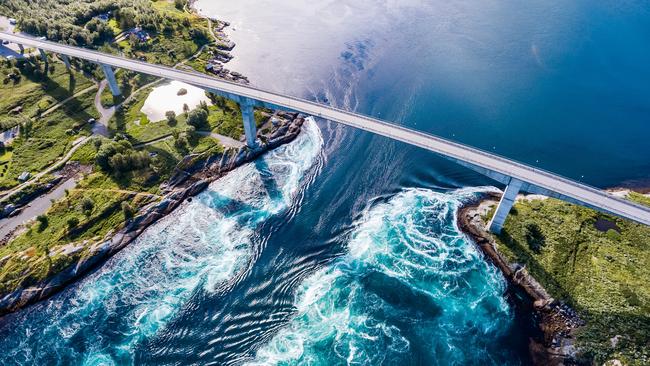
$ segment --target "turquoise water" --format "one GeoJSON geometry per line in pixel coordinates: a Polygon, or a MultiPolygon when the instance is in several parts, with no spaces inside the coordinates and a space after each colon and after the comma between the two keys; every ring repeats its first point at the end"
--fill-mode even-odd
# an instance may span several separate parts
{"type": "Polygon", "coordinates": [[[132,363],[137,348],[143,341],[156,335],[198,292],[211,293],[223,290],[234,277],[241,274],[252,261],[257,249],[252,243],[256,228],[269,217],[290,209],[309,170],[316,168],[322,141],[314,121],[307,121],[303,132],[295,142],[277,149],[254,162],[240,167],[214,183],[205,191],[155,224],[133,243],[110,260],[97,271],[62,293],[25,311],[5,317],[0,324],[1,364],[118,365],[132,363]]]}
{"type": "MultiPolygon", "coordinates": [[[[483,190],[495,183],[428,152],[324,121],[309,124],[298,140],[218,180],[206,191],[157,224],[91,275],[45,302],[0,320],[0,364],[69,364],[360,365],[437,365],[530,364],[527,347],[532,323],[501,276],[458,230],[454,219],[457,207],[483,190]]],[[[326,0],[316,3],[305,0],[204,0],[197,3],[208,14],[232,22],[231,37],[238,42],[230,68],[244,73],[257,85],[318,100],[470,144],[603,187],[622,184],[646,184],[650,173],[650,98],[650,5],[643,1],[505,1],[501,2],[422,0],[326,0]]]]}
{"type": "Polygon", "coordinates": [[[503,296],[505,289],[504,279],[494,266],[489,265],[477,249],[454,225],[456,212],[460,204],[476,196],[476,189],[438,193],[424,189],[408,189],[366,211],[356,223],[344,256],[333,264],[308,277],[298,288],[295,300],[297,315],[269,343],[258,350],[255,359],[249,365],[281,364],[286,365],[323,365],[346,364],[350,365],[407,364],[445,365],[484,364],[504,365],[516,363],[510,349],[504,349],[499,339],[508,335],[513,321],[512,309],[503,296]]]}

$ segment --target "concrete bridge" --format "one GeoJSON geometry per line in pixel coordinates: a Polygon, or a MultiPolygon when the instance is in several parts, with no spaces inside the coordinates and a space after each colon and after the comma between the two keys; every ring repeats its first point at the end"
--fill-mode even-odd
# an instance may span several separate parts
{"type": "Polygon", "coordinates": [[[122,68],[167,79],[176,80],[187,83],[238,102],[241,106],[247,145],[251,148],[256,148],[256,127],[252,110],[257,107],[294,111],[322,118],[383,136],[432,151],[506,185],[505,190],[498,207],[488,226],[492,232],[499,233],[519,191],[545,195],[588,207],[650,226],[650,208],[616,197],[606,192],[524,164],[455,142],[369,117],[298,98],[280,94],[249,86],[226,81],[195,72],[189,72],[89,50],[46,41],[26,36],[0,32],[0,39],[37,49],[46,61],[46,51],[60,54],[66,66],[70,67],[69,56],[97,63],[103,69],[113,94],[119,96],[120,90],[114,75],[114,68],[122,68]]]}

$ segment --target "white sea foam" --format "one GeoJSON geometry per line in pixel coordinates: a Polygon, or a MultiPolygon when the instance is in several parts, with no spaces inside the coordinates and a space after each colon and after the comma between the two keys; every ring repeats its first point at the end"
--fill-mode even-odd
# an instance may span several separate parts
{"type": "Polygon", "coordinates": [[[309,277],[298,289],[295,302],[298,314],[270,342],[259,349],[250,365],[301,364],[319,365],[334,364],[362,365],[389,364],[408,360],[412,347],[411,341],[415,336],[429,353],[422,356],[459,363],[472,362],[473,353],[486,356],[482,337],[489,335],[496,336],[511,320],[510,309],[503,297],[505,282],[495,268],[486,264],[475,247],[466,241],[455,225],[455,213],[460,203],[476,194],[476,190],[464,189],[449,193],[441,193],[420,189],[408,189],[396,195],[386,203],[376,205],[363,214],[349,240],[349,252],[341,260],[309,277]],[[440,314],[430,307],[440,306],[440,314]],[[391,288],[395,284],[408,290],[391,288]],[[417,300],[408,302],[409,296],[417,300]],[[488,312],[480,306],[487,305],[488,312]],[[424,299],[427,303],[415,303],[424,299]]]}
{"type": "MultiPolygon", "coordinates": [[[[217,286],[240,272],[251,258],[254,230],[262,221],[292,205],[305,175],[318,159],[322,146],[320,131],[313,120],[309,119],[297,139],[270,152],[256,161],[238,168],[215,182],[205,191],[153,225],[133,243],[106,263],[102,268],[62,295],[25,312],[20,319],[16,319],[17,328],[24,326],[25,330],[13,332],[2,342],[11,352],[0,356],[0,363],[7,356],[19,363],[41,363],[28,350],[41,348],[55,349],[70,359],[80,360],[87,365],[132,363],[134,347],[144,339],[154,335],[172,319],[194,291],[214,291],[217,286]],[[81,350],[73,344],[80,341],[81,336],[86,347],[81,350]],[[24,333],[31,331],[35,334],[25,343],[24,333]]],[[[38,357],[48,357],[49,353],[38,353],[38,357]]]]}

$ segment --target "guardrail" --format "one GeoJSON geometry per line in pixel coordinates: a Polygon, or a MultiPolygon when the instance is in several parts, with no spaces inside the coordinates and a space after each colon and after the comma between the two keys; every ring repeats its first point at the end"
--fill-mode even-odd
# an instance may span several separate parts
{"type": "Polygon", "coordinates": [[[311,101],[255,87],[218,79],[195,72],[190,72],[107,54],[95,51],[42,40],[31,37],[0,32],[0,38],[5,39],[25,45],[84,59],[92,62],[130,69],[163,78],[179,79],[195,85],[218,90],[235,95],[298,111],[327,119],[416,146],[508,176],[513,177],[531,184],[619,215],[650,224],[650,208],[635,203],[612,195],[597,188],[524,163],[473,147],[424,132],[410,129],[370,117],[311,101]],[[523,171],[536,174],[567,185],[597,195],[600,199],[570,192],[562,187],[543,183],[522,175],[523,171]],[[467,153],[461,155],[417,141],[416,137],[447,147],[452,147],[467,153]],[[611,205],[612,201],[641,211],[641,217],[611,205]],[[517,172],[497,166],[496,162],[522,171],[517,172]],[[485,161],[477,160],[476,156],[483,156],[485,161]],[[402,132],[401,136],[395,135],[395,131],[402,132]],[[346,118],[336,117],[336,113],[346,118]]]}

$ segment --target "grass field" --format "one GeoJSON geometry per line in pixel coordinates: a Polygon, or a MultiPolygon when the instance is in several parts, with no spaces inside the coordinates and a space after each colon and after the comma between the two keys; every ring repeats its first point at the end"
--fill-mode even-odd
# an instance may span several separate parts
{"type": "MultiPolygon", "coordinates": [[[[588,324],[579,331],[577,341],[580,349],[599,364],[610,359],[619,359],[630,365],[645,365],[650,363],[650,228],[645,226],[553,199],[517,203],[506,221],[502,234],[497,238],[498,248],[510,261],[524,264],[533,277],[537,279],[553,297],[563,300],[575,308],[588,324]],[[614,348],[612,340],[615,336],[618,341],[614,348]]],[[[641,203],[650,204],[650,199],[639,194],[632,194],[630,198],[641,203]]]]}
{"type": "Polygon", "coordinates": [[[0,188],[6,189],[18,184],[17,178],[23,171],[35,173],[40,171],[51,165],[71,147],[73,141],[80,137],[91,133],[91,126],[87,125],[88,119],[98,117],[90,99],[86,98],[80,100],[76,99],[66,104],[61,108],[45,117],[34,119],[32,130],[28,135],[23,134],[12,143],[12,158],[6,165],[8,169],[4,171],[0,168],[0,188]]]}
{"type": "MultiPolygon", "coordinates": [[[[22,114],[27,117],[34,117],[40,112],[45,110],[58,102],[62,101],[76,93],[89,87],[94,84],[93,80],[88,78],[81,73],[76,71],[70,74],[62,63],[50,62],[54,67],[54,71],[48,73],[47,79],[40,81],[36,81],[23,75],[17,85],[12,81],[5,83],[0,83],[0,116],[8,116],[12,110],[18,107],[24,108],[22,114]]],[[[0,75],[4,76],[10,74],[13,68],[8,65],[5,60],[0,63],[0,75]]]]}

